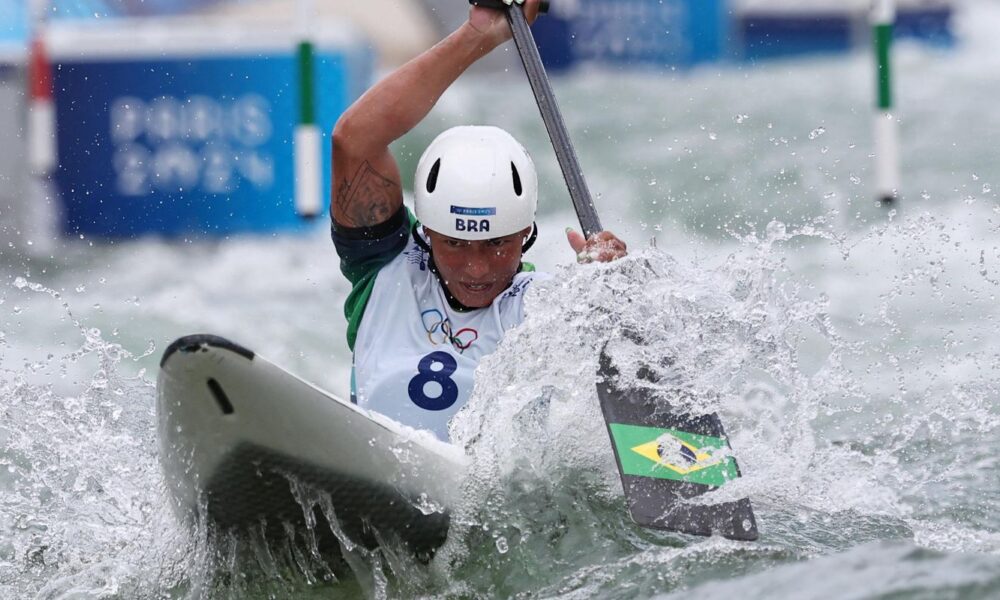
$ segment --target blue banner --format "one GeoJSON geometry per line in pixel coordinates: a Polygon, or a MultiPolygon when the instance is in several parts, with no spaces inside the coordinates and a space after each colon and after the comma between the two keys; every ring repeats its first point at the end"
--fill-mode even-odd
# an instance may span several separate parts
{"type": "Polygon", "coordinates": [[[723,53],[723,31],[726,21],[724,0],[581,0],[581,6],[572,22],[573,48],[578,59],[618,62],[687,65],[719,59],[723,53]]]}
{"type": "MultiPolygon", "coordinates": [[[[59,166],[55,177],[65,205],[64,231],[110,237],[127,237],[148,233],[168,235],[215,235],[238,231],[267,231],[301,227],[293,205],[293,132],[297,119],[296,65],[291,51],[286,54],[183,58],[83,58],[58,61],[54,70],[58,129],[59,166]]],[[[370,64],[357,64],[348,53],[322,53],[317,54],[316,71],[318,124],[326,136],[357,90],[349,89],[361,69],[369,74],[370,64]]],[[[330,156],[324,151],[323,171],[329,187],[330,156]]]]}

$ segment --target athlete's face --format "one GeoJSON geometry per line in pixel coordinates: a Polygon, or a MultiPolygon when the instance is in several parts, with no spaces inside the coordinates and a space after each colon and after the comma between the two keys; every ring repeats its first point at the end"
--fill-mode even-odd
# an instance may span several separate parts
{"type": "Polygon", "coordinates": [[[507,288],[518,270],[522,256],[522,244],[532,229],[527,228],[512,235],[480,241],[469,241],[452,238],[427,229],[427,233],[438,270],[451,294],[464,305],[473,308],[488,307],[496,297],[507,288]]]}

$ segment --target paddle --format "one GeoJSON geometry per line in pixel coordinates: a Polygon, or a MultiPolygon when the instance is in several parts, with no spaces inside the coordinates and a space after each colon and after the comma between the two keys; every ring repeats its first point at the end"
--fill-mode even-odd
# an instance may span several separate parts
{"type": "MultiPolygon", "coordinates": [[[[731,539],[754,540],[758,537],[756,522],[749,499],[713,504],[697,504],[684,501],[720,487],[741,474],[717,413],[696,416],[674,410],[665,399],[647,387],[628,388],[619,382],[619,374],[605,348],[601,353],[597,392],[614,451],[631,517],[639,526],[703,535],[718,533],[731,539]]],[[[517,48],[563,174],[584,235],[589,237],[603,230],[528,23],[519,5],[508,6],[499,0],[470,0],[470,4],[504,10],[517,48]]]]}

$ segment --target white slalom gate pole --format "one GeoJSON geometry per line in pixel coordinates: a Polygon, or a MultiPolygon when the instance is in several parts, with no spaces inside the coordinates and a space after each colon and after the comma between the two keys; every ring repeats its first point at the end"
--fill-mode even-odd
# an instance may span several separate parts
{"type": "Polygon", "coordinates": [[[57,163],[55,108],[53,98],[52,70],[44,40],[47,0],[32,0],[30,7],[33,33],[30,48],[28,73],[29,107],[27,129],[27,152],[29,169],[35,175],[44,177],[50,175],[55,168],[57,163]]]}
{"type": "Polygon", "coordinates": [[[874,120],[874,145],[876,190],[879,200],[883,203],[889,204],[898,198],[900,189],[899,144],[898,122],[893,114],[892,89],[892,75],[890,55],[895,17],[895,0],[873,0],[871,16],[877,73],[876,112],[874,120]]]}
{"type": "Polygon", "coordinates": [[[297,26],[300,38],[297,51],[297,59],[299,98],[299,118],[294,135],[294,200],[296,212],[305,219],[317,216],[322,210],[322,182],[321,135],[316,119],[314,45],[311,34],[312,28],[311,22],[315,15],[313,0],[297,0],[298,15],[297,26]]]}

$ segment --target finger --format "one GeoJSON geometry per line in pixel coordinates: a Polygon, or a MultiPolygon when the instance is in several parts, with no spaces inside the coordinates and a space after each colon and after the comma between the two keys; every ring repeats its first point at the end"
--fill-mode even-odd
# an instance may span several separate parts
{"type": "Polygon", "coordinates": [[[622,258],[627,255],[622,249],[603,249],[594,253],[594,260],[601,262],[610,262],[622,258]]]}
{"type": "Polygon", "coordinates": [[[601,262],[606,262],[627,256],[627,248],[624,242],[611,235],[610,238],[604,235],[604,239],[599,239],[601,234],[597,234],[587,241],[584,253],[592,256],[594,260],[601,262]]]}
{"type": "Polygon", "coordinates": [[[616,248],[620,247],[623,251],[627,249],[626,244],[610,231],[602,231],[595,235],[592,239],[600,243],[615,246],[616,248]]]}
{"type": "Polygon", "coordinates": [[[579,254],[583,252],[587,245],[587,241],[582,234],[576,231],[571,228],[567,228],[566,231],[568,242],[575,253],[579,254]]]}

